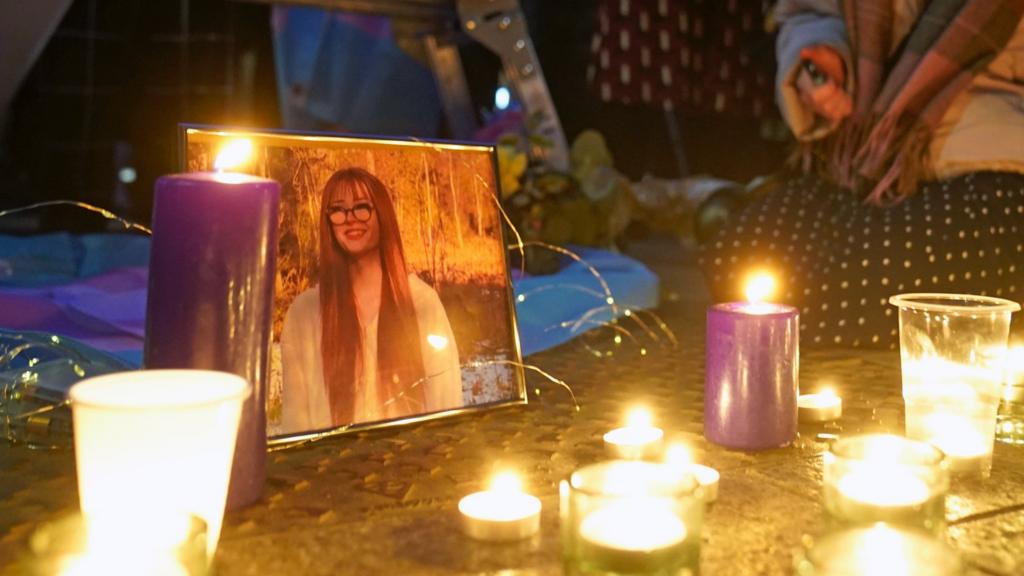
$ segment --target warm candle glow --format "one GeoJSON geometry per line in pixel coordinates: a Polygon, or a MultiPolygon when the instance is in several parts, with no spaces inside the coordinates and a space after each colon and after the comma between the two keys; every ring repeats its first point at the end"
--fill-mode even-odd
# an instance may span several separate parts
{"type": "Polygon", "coordinates": [[[807,422],[823,422],[840,418],[842,414],[842,400],[832,389],[826,388],[817,393],[801,394],[798,398],[798,406],[799,420],[807,422]]]}
{"type": "Polygon", "coordinates": [[[501,472],[492,477],[488,490],[470,494],[459,501],[458,507],[463,519],[463,528],[469,536],[483,540],[503,541],[520,539],[530,536],[539,529],[539,518],[542,505],[538,498],[522,492],[522,483],[518,475],[512,472],[501,472]]]}
{"type": "Polygon", "coordinates": [[[652,456],[661,449],[661,444],[664,434],[662,429],[652,426],[650,413],[644,408],[639,407],[631,410],[627,416],[627,426],[610,431],[603,436],[606,447],[617,457],[627,459],[633,459],[652,456]]]}
{"type": "Polygon", "coordinates": [[[687,529],[683,521],[670,511],[670,503],[663,499],[643,496],[619,500],[597,509],[582,520],[579,530],[583,539],[597,545],[618,550],[646,552],[653,551],[676,545],[684,541],[687,535],[687,529]]]}
{"type": "Polygon", "coordinates": [[[709,503],[714,502],[717,498],[720,473],[712,467],[694,463],[691,450],[685,445],[676,443],[669,446],[665,451],[665,458],[666,463],[694,476],[704,491],[704,500],[709,503]]]}
{"type": "Polygon", "coordinates": [[[764,272],[759,272],[751,276],[748,280],[745,287],[745,294],[747,301],[753,304],[765,303],[771,297],[775,290],[775,280],[773,276],[764,272]]]}
{"type": "Polygon", "coordinates": [[[253,145],[251,140],[246,138],[231,139],[222,147],[218,154],[214,163],[215,170],[220,171],[228,171],[236,169],[250,160],[253,152],[253,145]]]}
{"type": "Polygon", "coordinates": [[[627,417],[627,427],[648,427],[651,425],[652,419],[649,411],[642,407],[637,407],[630,411],[627,417]]]}
{"type": "Polygon", "coordinates": [[[518,475],[512,472],[502,472],[493,477],[490,484],[490,490],[497,492],[512,493],[518,493],[522,491],[522,483],[518,475]]]}
{"type": "Polygon", "coordinates": [[[837,486],[840,492],[849,499],[878,506],[916,506],[924,503],[930,495],[928,485],[914,474],[900,470],[891,465],[864,463],[839,479],[837,486]]]}
{"type": "Polygon", "coordinates": [[[969,418],[955,414],[943,413],[937,413],[927,416],[925,426],[929,435],[929,441],[952,458],[965,459],[980,457],[986,455],[992,451],[992,438],[985,435],[969,418]]]}
{"type": "Polygon", "coordinates": [[[80,501],[93,542],[116,542],[119,549],[136,537],[159,538],[167,518],[197,516],[207,523],[207,552],[212,559],[220,532],[242,403],[251,390],[244,378],[221,372],[195,370],[150,370],[110,374],[81,381],[70,388],[80,501]]]}

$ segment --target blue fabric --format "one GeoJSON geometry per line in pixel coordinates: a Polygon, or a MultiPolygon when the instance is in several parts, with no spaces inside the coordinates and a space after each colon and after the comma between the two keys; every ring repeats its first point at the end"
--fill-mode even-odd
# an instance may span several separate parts
{"type": "Polygon", "coordinates": [[[8,236],[0,236],[0,286],[40,286],[70,281],[78,275],[78,260],[80,248],[69,233],[54,233],[28,237],[8,236]]]}
{"type": "Polygon", "coordinates": [[[432,72],[428,66],[405,52],[396,44],[389,20],[381,17],[353,15],[305,7],[278,7],[273,12],[274,34],[273,38],[279,97],[286,128],[302,130],[322,130],[334,128],[349,132],[427,137],[436,136],[440,120],[441,106],[432,72]]]}
{"type": "MultiPolygon", "coordinates": [[[[554,275],[524,277],[513,282],[516,298],[517,325],[519,330],[522,354],[526,356],[557,346],[596,326],[613,318],[612,309],[606,301],[606,296],[598,280],[583,264],[574,261],[554,275]],[[585,315],[591,321],[581,324],[575,323],[585,315]]],[[[626,256],[592,248],[569,247],[591,266],[597,269],[607,284],[621,314],[627,309],[649,309],[657,306],[659,299],[659,278],[641,263],[626,256]]]]}
{"type": "Polygon", "coordinates": [[[79,266],[77,276],[82,277],[88,277],[98,275],[118,268],[148,266],[150,250],[150,237],[133,234],[91,234],[82,236],[78,240],[81,247],[81,262],[79,266]]]}
{"type": "MultiPolygon", "coordinates": [[[[121,234],[97,235],[75,238],[65,234],[13,239],[0,238],[0,255],[13,254],[26,264],[25,272],[17,277],[22,286],[58,285],[47,289],[9,288],[0,292],[0,301],[19,308],[5,314],[0,309],[0,327],[63,333],[104,349],[132,365],[141,365],[141,347],[144,325],[146,270],[132,265],[144,264],[148,258],[149,237],[121,234]],[[76,280],[76,256],[83,262],[77,270],[94,276],[76,280]],[[35,313],[26,305],[34,303],[47,305],[35,313]],[[45,261],[30,266],[33,256],[45,261]]],[[[571,262],[555,275],[518,277],[513,282],[522,355],[530,355],[566,342],[612,317],[612,310],[599,282],[582,262],[571,262]],[[590,321],[576,324],[584,316],[590,321]]],[[[592,248],[571,247],[587,263],[597,269],[608,285],[621,314],[626,309],[649,309],[658,305],[659,283],[658,277],[640,263],[626,256],[592,248]]]]}

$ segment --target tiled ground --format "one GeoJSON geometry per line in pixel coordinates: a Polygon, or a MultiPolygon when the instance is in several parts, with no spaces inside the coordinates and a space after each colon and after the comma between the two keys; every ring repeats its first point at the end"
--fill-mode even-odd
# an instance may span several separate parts
{"type": "MultiPolygon", "coordinates": [[[[703,574],[790,575],[793,555],[803,536],[823,530],[820,487],[822,443],[814,440],[819,429],[803,427],[800,439],[790,447],[759,453],[732,452],[708,443],[702,438],[703,332],[704,296],[687,258],[672,252],[646,255],[665,282],[666,303],[659,312],[680,340],[676,348],[646,340],[647,356],[639,355],[636,345],[623,345],[611,357],[599,359],[580,341],[528,359],[571,385],[581,406],[578,412],[566,392],[530,375],[530,403],[399,428],[362,432],[272,453],[264,498],[255,505],[227,516],[217,560],[219,576],[251,575],[420,574],[558,574],[561,570],[558,524],[557,483],[575,468],[602,459],[601,434],[619,423],[628,404],[644,402],[668,434],[689,440],[704,462],[722,471],[720,498],[706,516],[701,562],[703,574]],[[478,489],[498,461],[520,469],[526,486],[544,501],[541,533],[531,540],[509,545],[487,545],[468,540],[458,532],[456,504],[460,496],[478,489]]],[[[1024,572],[1024,448],[997,444],[993,474],[987,481],[954,481],[948,508],[948,540],[959,548],[979,574],[1010,575],[1024,572]]],[[[20,447],[0,446],[0,565],[19,556],[35,523],[72,510],[76,504],[72,455],[67,452],[32,452],[20,447]]],[[[801,380],[807,388],[826,378],[843,394],[847,407],[844,418],[828,432],[902,431],[898,357],[895,353],[818,350],[802,354],[801,380]]],[[[589,343],[608,351],[608,339],[587,339],[589,343]]],[[[23,564],[15,562],[2,574],[18,574],[23,564]]]]}

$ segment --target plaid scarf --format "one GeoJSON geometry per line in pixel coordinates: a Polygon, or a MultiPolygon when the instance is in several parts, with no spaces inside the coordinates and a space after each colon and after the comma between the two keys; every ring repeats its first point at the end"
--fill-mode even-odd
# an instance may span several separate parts
{"type": "Polygon", "coordinates": [[[908,35],[898,49],[892,53],[894,12],[892,0],[844,0],[842,9],[854,58],[855,90],[853,111],[834,134],[822,141],[809,159],[816,164],[817,169],[841,185],[858,192],[870,190],[866,197],[868,204],[885,205],[897,203],[914,192],[920,180],[929,176],[928,146],[935,129],[953,101],[1003,48],[1013,35],[1024,12],[1024,0],[924,0],[924,6],[908,35]]]}

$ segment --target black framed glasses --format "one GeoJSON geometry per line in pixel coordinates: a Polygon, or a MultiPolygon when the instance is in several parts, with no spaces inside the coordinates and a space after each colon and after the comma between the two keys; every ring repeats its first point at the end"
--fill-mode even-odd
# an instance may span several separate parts
{"type": "Polygon", "coordinates": [[[357,222],[363,223],[369,221],[374,209],[372,205],[368,203],[358,203],[350,208],[346,208],[342,206],[330,206],[328,209],[328,216],[331,222],[335,224],[343,224],[349,221],[349,214],[357,222]]]}

